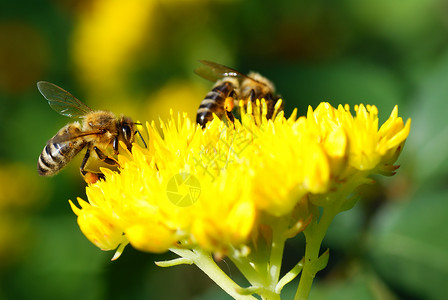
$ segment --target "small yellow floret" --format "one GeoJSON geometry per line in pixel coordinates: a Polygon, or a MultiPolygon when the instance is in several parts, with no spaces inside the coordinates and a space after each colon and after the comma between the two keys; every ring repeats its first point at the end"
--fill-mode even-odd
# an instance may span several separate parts
{"type": "Polygon", "coordinates": [[[147,149],[134,145],[132,152],[119,155],[120,173],[102,169],[106,179],[86,187],[89,203],[80,200],[81,210],[72,204],[82,231],[95,245],[105,250],[111,250],[128,242],[138,249],[153,252],[162,252],[174,247],[190,247],[197,246],[213,252],[225,253],[229,249],[247,247],[253,237],[263,235],[260,228],[267,228],[266,220],[278,218],[290,218],[291,227],[285,235],[296,234],[304,229],[312,216],[319,213],[314,205],[327,205],[335,201],[333,195],[348,182],[354,186],[367,182],[365,178],[372,173],[393,174],[396,168],[394,164],[409,133],[410,121],[404,124],[395,107],[389,119],[378,130],[378,109],[374,106],[356,105],[354,117],[348,105],[335,108],[328,103],[321,103],[314,111],[310,106],[306,117],[297,117],[296,109],[287,120],[281,112],[275,112],[272,119],[266,120],[266,102],[258,101],[247,106],[247,113],[242,104],[241,121],[236,120],[234,124],[227,124],[216,117],[205,129],[195,124],[184,114],[160,122],[160,129],[153,123],[147,126],[148,134],[147,149]]]}

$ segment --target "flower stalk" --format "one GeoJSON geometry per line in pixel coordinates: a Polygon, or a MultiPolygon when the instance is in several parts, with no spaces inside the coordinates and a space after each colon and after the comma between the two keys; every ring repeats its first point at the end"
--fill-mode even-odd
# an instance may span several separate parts
{"type": "Polygon", "coordinates": [[[313,280],[317,272],[325,268],[329,254],[328,250],[319,257],[319,253],[322,242],[326,232],[333,219],[336,214],[329,210],[325,210],[318,223],[317,221],[311,223],[304,232],[306,240],[306,246],[302,274],[300,278],[298,289],[294,300],[304,300],[308,299],[313,280]]]}
{"type": "Polygon", "coordinates": [[[338,188],[336,192],[328,194],[324,196],[319,196],[313,201],[324,205],[322,215],[319,219],[315,218],[312,221],[304,231],[306,244],[303,269],[299,284],[294,300],[304,300],[308,299],[313,280],[317,272],[325,268],[329,257],[329,250],[325,251],[320,257],[319,254],[322,242],[329,227],[336,215],[343,211],[351,208],[356,202],[350,196],[356,188],[366,181],[367,172],[359,172],[356,176],[338,188]],[[322,203],[328,203],[327,205],[322,203]]]}
{"type": "Polygon", "coordinates": [[[228,294],[234,298],[240,300],[255,300],[256,298],[250,295],[244,295],[238,291],[242,290],[216,263],[213,259],[211,253],[198,248],[192,250],[186,249],[171,248],[170,251],[193,263],[207,275],[211,279],[228,294]]]}

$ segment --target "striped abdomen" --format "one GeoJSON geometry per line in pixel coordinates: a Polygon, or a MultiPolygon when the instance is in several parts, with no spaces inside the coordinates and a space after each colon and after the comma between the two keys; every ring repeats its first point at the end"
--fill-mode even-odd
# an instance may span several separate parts
{"type": "Polygon", "coordinates": [[[50,176],[57,173],[78,153],[84,148],[87,144],[82,137],[76,137],[73,132],[79,132],[79,127],[69,124],[63,128],[47,143],[39,157],[37,167],[39,175],[44,176],[50,176]]]}
{"type": "Polygon", "coordinates": [[[224,115],[225,111],[224,107],[225,99],[230,95],[234,88],[230,82],[226,81],[217,85],[207,94],[205,98],[201,103],[197,112],[197,117],[196,122],[200,124],[204,128],[207,122],[211,121],[213,118],[213,113],[222,118],[224,115]]]}

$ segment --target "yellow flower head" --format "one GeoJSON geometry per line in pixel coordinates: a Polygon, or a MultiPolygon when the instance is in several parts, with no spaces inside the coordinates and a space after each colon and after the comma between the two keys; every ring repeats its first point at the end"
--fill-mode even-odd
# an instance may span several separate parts
{"type": "Polygon", "coordinates": [[[258,101],[241,112],[241,121],[229,124],[216,118],[203,129],[190,121],[186,115],[178,115],[177,120],[173,116],[166,122],[147,124],[148,136],[147,149],[135,144],[131,152],[118,155],[120,173],[102,169],[106,179],[86,187],[89,203],[79,200],[82,209],[72,206],[78,217],[78,222],[84,234],[96,245],[102,249],[109,250],[128,243],[141,250],[155,252],[162,252],[174,247],[200,247],[209,251],[224,253],[228,250],[248,245],[271,220],[277,218],[289,218],[290,234],[295,224],[303,224],[315,212],[307,201],[313,195],[325,195],[333,192],[361,174],[363,178],[373,173],[392,174],[395,162],[409,133],[410,121],[405,124],[394,109],[389,119],[378,130],[378,112],[375,106],[355,106],[355,117],[351,114],[348,106],[333,107],[327,103],[322,103],[314,110],[309,108],[307,116],[297,118],[296,109],[288,119],[283,116],[283,112],[275,113],[271,120],[266,119],[266,103],[258,101]]]}

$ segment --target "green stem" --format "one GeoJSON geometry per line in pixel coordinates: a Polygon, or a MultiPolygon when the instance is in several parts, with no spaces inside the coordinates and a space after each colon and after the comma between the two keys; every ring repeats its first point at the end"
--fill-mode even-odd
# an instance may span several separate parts
{"type": "Polygon", "coordinates": [[[262,273],[262,269],[259,268],[260,266],[252,263],[245,257],[229,256],[230,259],[237,268],[245,278],[249,281],[252,286],[259,286],[264,284],[260,282],[260,274],[262,273]]]}
{"type": "Polygon", "coordinates": [[[302,271],[303,267],[304,258],[302,258],[302,260],[297,263],[293,268],[280,279],[276,286],[275,291],[276,293],[280,294],[284,286],[296,278],[301,271],[302,271]]]}
{"type": "Polygon", "coordinates": [[[246,291],[252,290],[264,300],[280,300],[280,294],[276,290],[279,280],[284,248],[287,237],[284,233],[288,230],[289,218],[283,217],[280,218],[271,216],[264,216],[268,219],[272,232],[271,239],[260,238],[257,242],[257,246],[255,251],[246,256],[234,255],[228,255],[234,264],[250,283],[251,287],[247,288],[246,291]],[[266,243],[269,239],[270,243],[266,243]]]}
{"type": "Polygon", "coordinates": [[[294,300],[304,300],[308,299],[313,280],[317,272],[321,270],[321,267],[317,262],[321,245],[324,237],[331,223],[336,215],[343,210],[349,209],[357,202],[353,200],[350,200],[349,196],[355,189],[357,187],[366,181],[367,172],[359,172],[357,176],[348,181],[340,187],[340,189],[332,195],[323,199],[330,199],[330,204],[324,206],[322,215],[320,220],[313,220],[304,231],[306,242],[304,267],[303,268],[297,292],[295,296],[294,300]]]}
{"type": "Polygon", "coordinates": [[[314,277],[319,270],[316,270],[316,263],[319,257],[320,247],[326,232],[338,210],[336,210],[329,208],[324,209],[322,216],[318,222],[314,221],[306,228],[304,232],[306,240],[305,259],[301,277],[300,278],[299,286],[296,294],[294,300],[304,300],[308,299],[314,277]]]}
{"type": "Polygon", "coordinates": [[[196,249],[192,250],[184,249],[172,248],[171,251],[177,254],[182,257],[192,260],[195,265],[196,265],[206,274],[219,286],[227,293],[235,299],[240,300],[256,300],[256,298],[250,295],[243,295],[238,292],[242,288],[232,280],[215,262],[212,257],[210,253],[200,249],[196,249]]]}
{"type": "Polygon", "coordinates": [[[258,253],[253,253],[246,257],[230,256],[231,259],[240,271],[246,278],[251,283],[252,287],[257,289],[256,293],[264,300],[273,300],[280,299],[280,295],[275,291],[279,280],[283,254],[286,238],[284,234],[287,229],[289,218],[273,218],[271,223],[272,227],[272,240],[268,249],[260,249],[264,246],[262,241],[258,246],[258,253]]]}
{"type": "Polygon", "coordinates": [[[270,283],[269,290],[274,291],[279,280],[283,256],[283,253],[285,245],[286,238],[284,234],[287,228],[287,223],[282,220],[288,220],[286,217],[280,220],[283,221],[273,225],[273,235],[272,239],[271,252],[269,262],[269,267],[270,283]]]}
{"type": "Polygon", "coordinates": [[[284,234],[287,228],[289,218],[280,218],[272,222],[272,239],[269,260],[266,262],[268,263],[267,268],[268,271],[265,285],[262,293],[258,294],[264,299],[274,300],[276,299],[280,300],[280,294],[276,292],[276,287],[279,280],[282,262],[284,249],[286,238],[284,234]]]}

